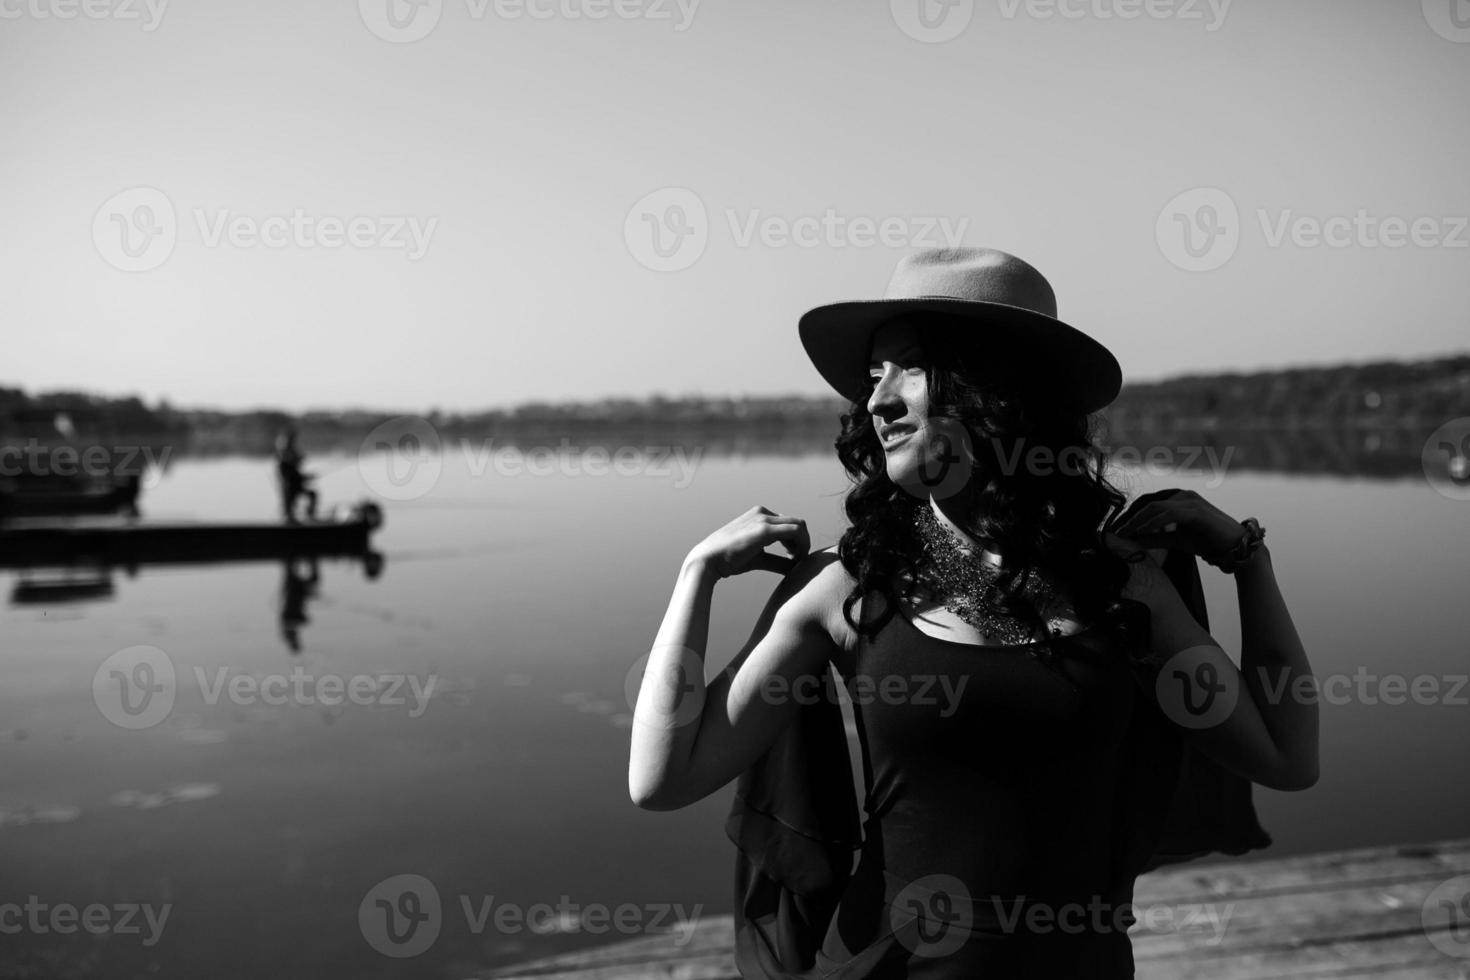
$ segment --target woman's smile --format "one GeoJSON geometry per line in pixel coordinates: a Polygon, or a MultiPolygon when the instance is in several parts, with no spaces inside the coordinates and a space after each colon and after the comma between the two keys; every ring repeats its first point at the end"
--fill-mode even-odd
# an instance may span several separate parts
{"type": "Polygon", "coordinates": [[[918,431],[918,427],[908,423],[897,422],[899,423],[880,423],[877,428],[879,437],[885,452],[891,452],[906,441],[918,431]]]}

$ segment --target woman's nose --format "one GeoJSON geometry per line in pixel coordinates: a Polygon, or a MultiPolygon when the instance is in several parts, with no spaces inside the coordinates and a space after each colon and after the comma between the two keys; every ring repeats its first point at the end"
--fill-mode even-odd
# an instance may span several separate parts
{"type": "Polygon", "coordinates": [[[870,414],[885,416],[893,414],[895,407],[901,415],[902,409],[902,402],[897,389],[895,372],[885,368],[881,377],[877,379],[876,383],[868,401],[867,407],[870,414]]]}

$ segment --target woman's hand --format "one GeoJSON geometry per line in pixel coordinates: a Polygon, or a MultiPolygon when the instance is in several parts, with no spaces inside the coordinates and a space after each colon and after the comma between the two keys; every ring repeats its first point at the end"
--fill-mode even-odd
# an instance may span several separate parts
{"type": "Polygon", "coordinates": [[[737,575],[755,568],[784,574],[809,552],[810,540],[805,521],[779,514],[757,505],[710,535],[692,549],[686,559],[686,564],[700,564],[719,578],[737,575]],[[785,557],[764,551],[766,547],[778,542],[791,557],[785,557]]]}
{"type": "Polygon", "coordinates": [[[1141,496],[1125,512],[1111,531],[1118,536],[1135,541],[1146,548],[1163,548],[1183,550],[1208,560],[1221,556],[1237,544],[1244,532],[1241,524],[1193,491],[1175,488],[1141,496]]]}

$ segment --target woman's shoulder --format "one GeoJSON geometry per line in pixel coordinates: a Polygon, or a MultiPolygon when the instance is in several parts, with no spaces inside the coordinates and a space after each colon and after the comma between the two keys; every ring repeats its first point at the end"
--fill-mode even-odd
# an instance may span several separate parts
{"type": "Polygon", "coordinates": [[[796,561],[783,582],[783,587],[789,591],[789,601],[794,607],[792,611],[803,620],[822,627],[837,645],[847,650],[856,636],[846,619],[843,607],[855,584],[855,580],[843,564],[835,546],[816,551],[796,561]]]}
{"type": "Polygon", "coordinates": [[[835,605],[840,606],[855,584],[855,580],[843,564],[835,546],[813,552],[794,562],[787,574],[787,582],[793,584],[804,603],[817,608],[823,608],[835,605]]]}

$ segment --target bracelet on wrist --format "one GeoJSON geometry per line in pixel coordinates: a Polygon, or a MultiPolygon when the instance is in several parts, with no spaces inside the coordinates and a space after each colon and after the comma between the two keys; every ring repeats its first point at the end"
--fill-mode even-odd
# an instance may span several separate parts
{"type": "Polygon", "coordinates": [[[1246,564],[1262,547],[1266,529],[1254,518],[1248,518],[1240,522],[1244,532],[1236,544],[1222,554],[1204,558],[1206,562],[1228,574],[1233,574],[1246,564]]]}

